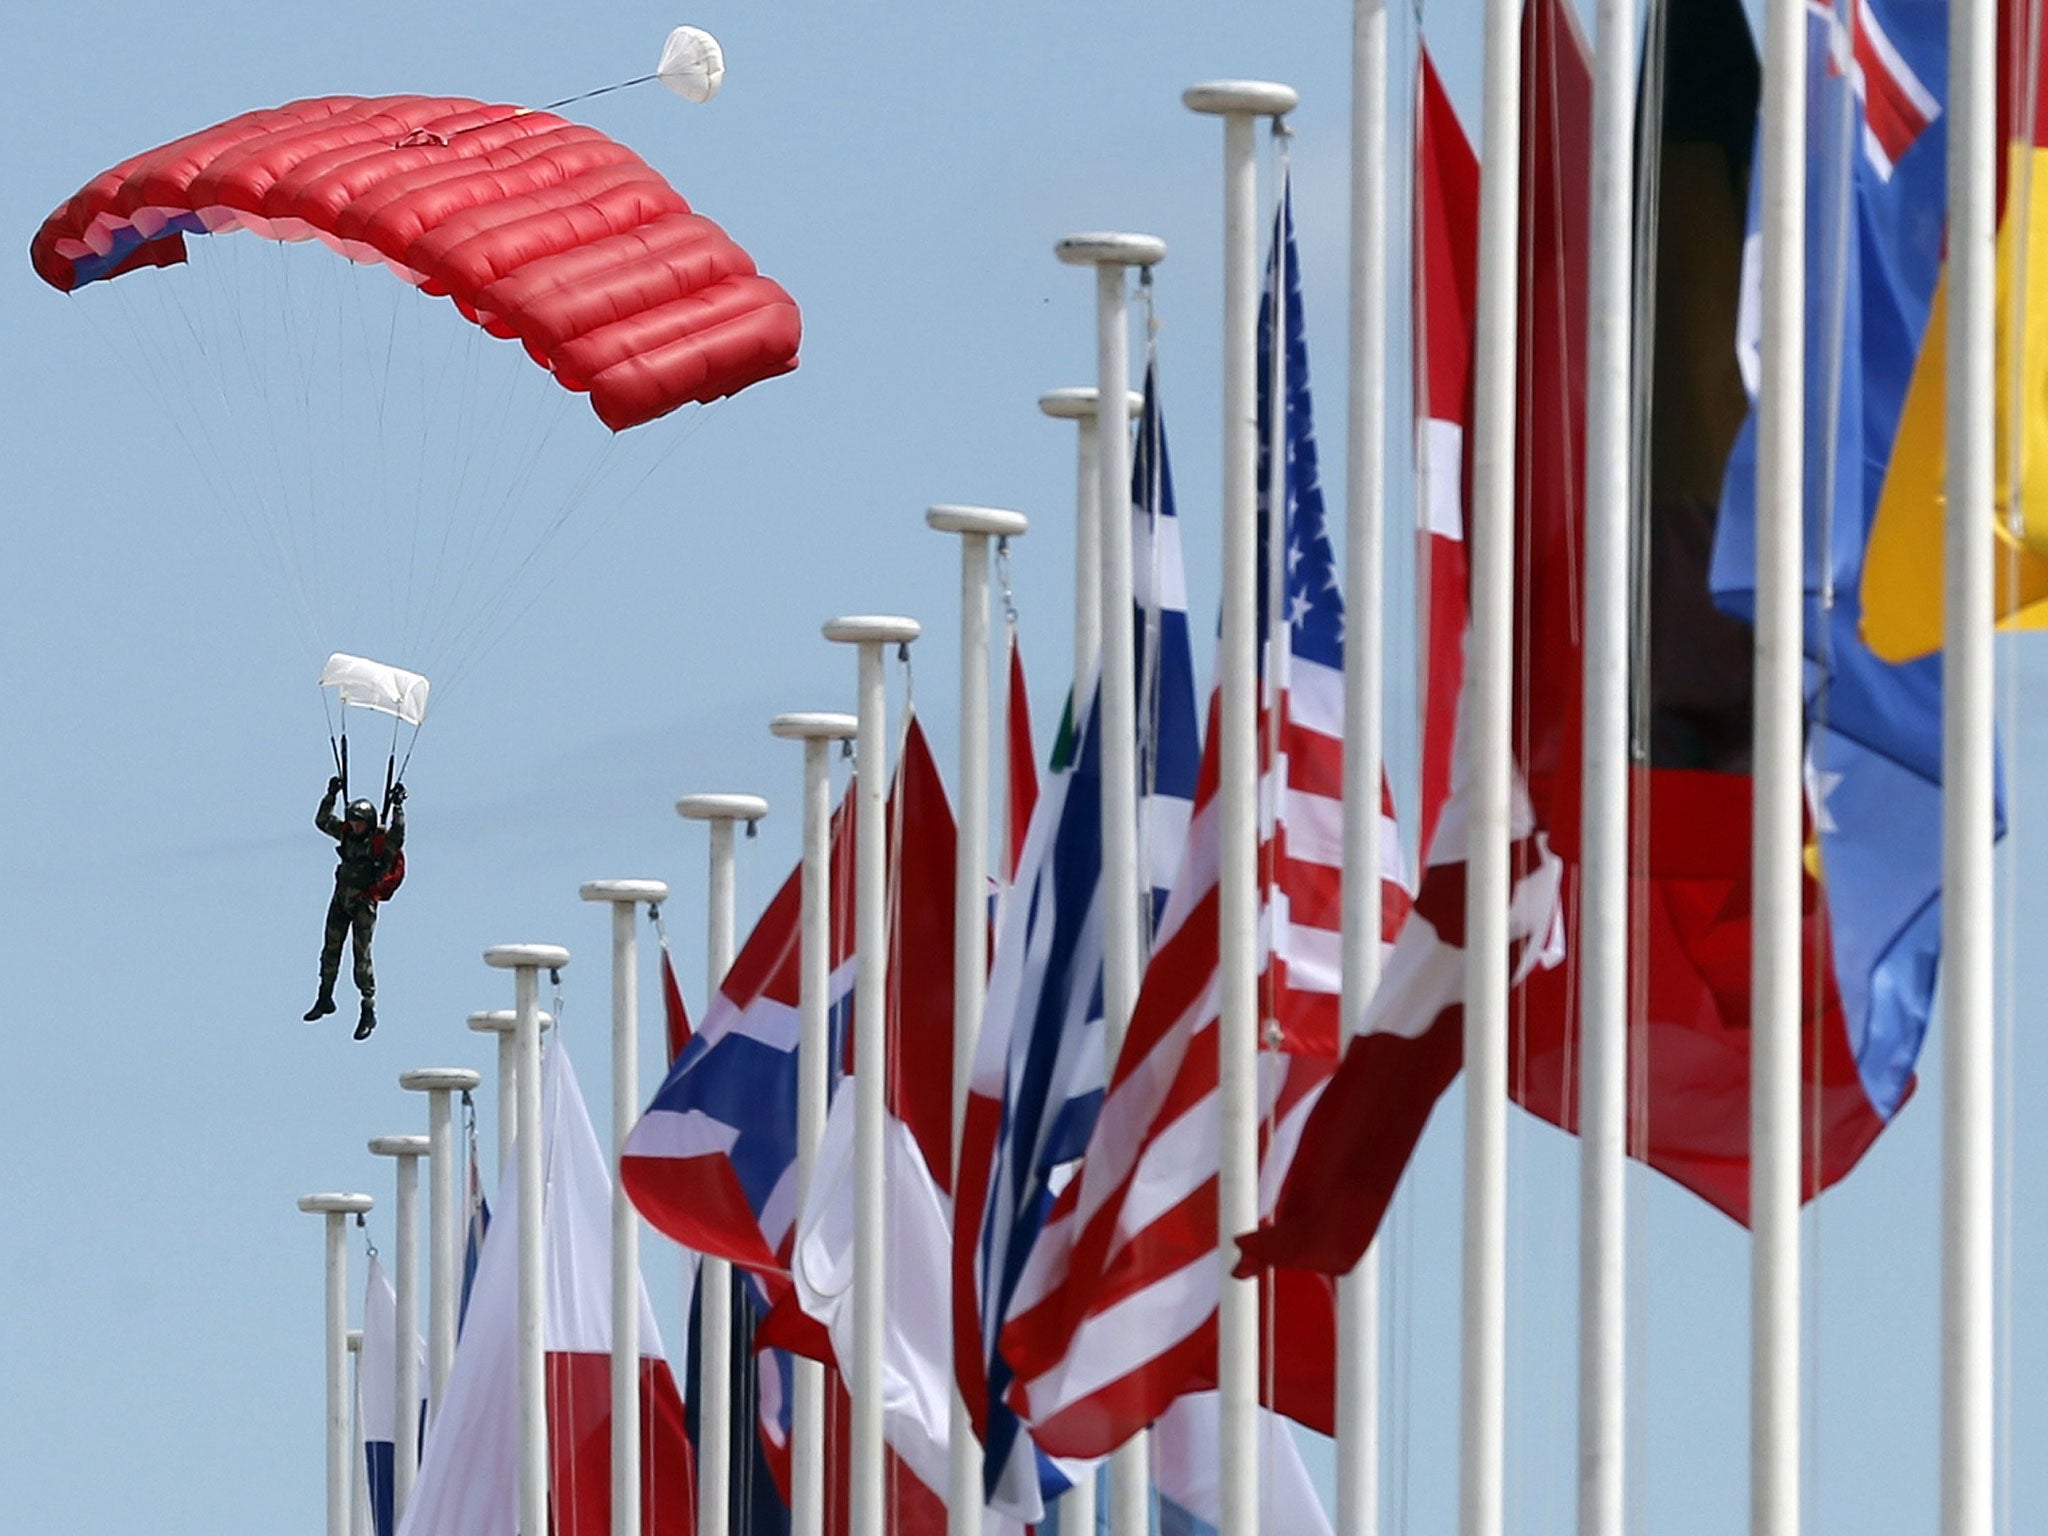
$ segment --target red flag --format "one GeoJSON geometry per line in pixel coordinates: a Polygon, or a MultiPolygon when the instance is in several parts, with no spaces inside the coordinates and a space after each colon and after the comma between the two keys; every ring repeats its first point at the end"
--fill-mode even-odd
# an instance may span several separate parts
{"type": "Polygon", "coordinates": [[[1007,632],[1008,680],[1005,718],[1007,783],[1003,876],[1005,883],[1014,882],[1032,814],[1038,801],[1039,787],[1032,735],[1028,692],[1015,627],[1007,632]]]}
{"type": "Polygon", "coordinates": [[[692,1035],[692,1027],[674,970],[665,934],[661,942],[661,966],[667,1058],[671,1064],[679,1060],[692,1035]]]}

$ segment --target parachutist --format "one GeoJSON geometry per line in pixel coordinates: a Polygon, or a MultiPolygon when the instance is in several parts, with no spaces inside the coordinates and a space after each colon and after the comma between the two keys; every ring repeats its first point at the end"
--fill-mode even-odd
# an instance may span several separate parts
{"type": "Polygon", "coordinates": [[[390,787],[388,820],[381,821],[375,803],[364,799],[351,801],[340,819],[333,810],[344,789],[344,779],[333,776],[314,820],[317,828],[337,841],[337,863],[334,891],[327,914],[320,966],[320,992],[314,1005],[303,1017],[311,1022],[337,1010],[333,995],[344,937],[352,940],[353,978],[362,1003],[354,1039],[366,1040],[375,1028],[375,983],[370,950],[378,904],[396,890],[404,877],[405,787],[401,782],[390,787]]]}

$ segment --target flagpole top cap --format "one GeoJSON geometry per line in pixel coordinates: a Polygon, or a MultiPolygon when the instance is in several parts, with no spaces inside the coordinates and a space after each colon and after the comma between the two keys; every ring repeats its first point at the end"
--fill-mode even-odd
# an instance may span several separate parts
{"type": "Polygon", "coordinates": [[[372,1155],[397,1158],[404,1157],[419,1157],[431,1155],[431,1143],[428,1136],[421,1134],[394,1134],[370,1138],[367,1145],[372,1155]]]}
{"type": "MultiPolygon", "coordinates": [[[[474,1091],[481,1083],[481,1074],[473,1069],[449,1067],[429,1067],[406,1070],[399,1075],[398,1082],[402,1089],[421,1092],[440,1091],[474,1091]]],[[[516,1022],[516,1015],[510,1010],[505,1010],[507,1018],[516,1022]]],[[[547,1015],[543,1014],[543,1026],[550,1022],[547,1015]]]]}
{"type": "Polygon", "coordinates": [[[484,952],[484,961],[488,966],[501,969],[560,969],[570,962],[570,952],[562,946],[534,943],[516,943],[493,946],[484,952]]]}
{"type": "Polygon", "coordinates": [[[1299,93],[1293,87],[1275,82],[1233,79],[1205,82],[1187,88],[1182,95],[1183,105],[1195,112],[1217,115],[1283,116],[1299,105],[1299,93]]]}
{"type": "MultiPolygon", "coordinates": [[[[1053,389],[1040,395],[1038,405],[1044,415],[1058,419],[1094,421],[1097,415],[1099,392],[1095,386],[1076,386],[1053,389]]],[[[1128,413],[1134,419],[1142,413],[1143,396],[1134,390],[1127,393],[1128,413]]]]}
{"type": "Polygon", "coordinates": [[[778,738],[808,740],[850,740],[858,735],[858,721],[855,715],[835,712],[792,712],[775,716],[770,723],[770,732],[778,738]]]}
{"type": "Polygon", "coordinates": [[[330,1215],[354,1215],[365,1214],[374,1208],[375,1202],[370,1195],[362,1193],[330,1193],[309,1194],[299,1197],[297,1204],[299,1210],[308,1213],[330,1215]]]}
{"type": "Polygon", "coordinates": [[[1055,255],[1061,262],[1074,265],[1119,266],[1152,266],[1163,260],[1166,254],[1166,243],[1159,237],[1138,233],[1096,231],[1069,235],[1055,242],[1055,255]]]}
{"type": "Polygon", "coordinates": [[[899,616],[873,615],[856,615],[837,618],[826,622],[821,632],[828,641],[852,644],[906,644],[914,641],[922,634],[921,626],[915,619],[899,616]]]}
{"type": "MultiPolygon", "coordinates": [[[[499,1009],[473,1012],[467,1017],[467,1026],[471,1031],[509,1034],[517,1028],[517,1012],[510,1009],[499,1009]]],[[[539,1015],[539,1021],[543,1032],[555,1022],[551,1014],[543,1010],[539,1015]]]]}
{"type": "Polygon", "coordinates": [[[940,504],[928,507],[925,516],[927,526],[936,531],[967,535],[979,535],[1003,538],[1022,536],[1029,529],[1028,516],[1019,512],[995,508],[954,504],[940,504]]]}
{"type": "Polygon", "coordinates": [[[683,796],[675,802],[676,813],[684,819],[709,822],[730,821],[755,822],[768,814],[770,805],[763,797],[742,793],[701,793],[683,796]]]}
{"type": "Polygon", "coordinates": [[[586,882],[579,887],[579,898],[592,902],[609,902],[617,904],[658,904],[668,899],[670,889],[664,881],[645,879],[611,879],[586,882]]]}

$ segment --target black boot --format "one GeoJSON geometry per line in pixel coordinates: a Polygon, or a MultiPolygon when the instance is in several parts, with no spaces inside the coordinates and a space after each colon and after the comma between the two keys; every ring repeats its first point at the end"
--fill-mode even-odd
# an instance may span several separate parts
{"type": "Polygon", "coordinates": [[[323,988],[312,1008],[307,1011],[303,1017],[308,1022],[314,1021],[336,1011],[336,1005],[329,989],[323,988]]]}
{"type": "Polygon", "coordinates": [[[362,1001],[358,1025],[355,1029],[353,1037],[357,1042],[368,1039],[376,1027],[376,1019],[373,1001],[367,1000],[362,1001]]]}

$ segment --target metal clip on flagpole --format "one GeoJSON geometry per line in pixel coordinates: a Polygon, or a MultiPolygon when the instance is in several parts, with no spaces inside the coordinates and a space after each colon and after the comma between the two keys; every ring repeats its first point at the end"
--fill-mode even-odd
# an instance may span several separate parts
{"type": "MultiPolygon", "coordinates": [[[[987,850],[989,823],[989,541],[1023,536],[1029,520],[1020,512],[973,506],[934,505],[925,512],[929,528],[960,536],[961,552],[959,811],[955,877],[952,1114],[953,1189],[957,1192],[967,1091],[981,1027],[988,961],[987,850]]],[[[949,1536],[980,1536],[983,1503],[981,1450],[974,1437],[970,1412],[958,1386],[958,1371],[952,1371],[947,1502],[949,1536]]]]}
{"type": "MultiPolygon", "coordinates": [[[[1058,388],[1042,394],[1037,402],[1043,415],[1077,423],[1077,464],[1074,578],[1073,700],[1076,710],[1085,706],[1084,689],[1088,686],[1099,652],[1101,611],[1100,582],[1100,530],[1098,422],[1098,390],[1092,386],[1058,388]]],[[[1129,414],[1134,420],[1142,411],[1142,395],[1128,390],[1129,414]]]]}
{"type": "Polygon", "coordinates": [[[569,963],[569,950],[546,944],[509,944],[489,948],[484,955],[486,965],[515,972],[516,1131],[519,1237],[518,1268],[519,1530],[539,1533],[548,1527],[548,1452],[545,1392],[543,1188],[541,1033],[538,985],[540,970],[557,971],[569,963]]]}
{"type": "MultiPolygon", "coordinates": [[[[467,1018],[467,1027],[473,1032],[494,1034],[497,1038],[495,1142],[498,1174],[501,1181],[507,1176],[518,1120],[517,1100],[518,1058],[516,1035],[517,1014],[513,1009],[474,1011],[467,1018]]],[[[537,1017],[543,1035],[554,1023],[552,1015],[543,1010],[537,1017]]]]}
{"type": "Polygon", "coordinates": [[[841,1365],[852,1398],[850,1536],[885,1536],[882,1373],[886,1274],[884,1176],[885,1087],[889,1069],[886,1006],[887,964],[887,890],[885,802],[888,767],[884,647],[905,647],[922,633],[914,619],[892,616],[849,616],[824,624],[825,639],[858,647],[855,951],[855,1254],[853,1287],[854,1359],[841,1365]]]}
{"type": "Polygon", "coordinates": [[[457,1180],[460,1161],[454,1144],[450,1093],[474,1091],[482,1079],[472,1068],[414,1068],[398,1076],[401,1089],[428,1094],[429,1144],[429,1422],[437,1412],[453,1357],[458,1323],[462,1261],[461,1242],[456,1215],[461,1197],[457,1180]]]}
{"type": "Polygon", "coordinates": [[[359,1216],[373,1209],[373,1198],[363,1193],[315,1193],[298,1198],[299,1210],[325,1217],[324,1318],[326,1466],[326,1536],[349,1536],[352,1420],[347,1353],[347,1286],[346,1219],[359,1216]]]}
{"type": "MultiPolygon", "coordinates": [[[[778,715],[769,724],[773,736],[804,742],[804,783],[802,805],[803,852],[801,874],[796,1209],[804,1208],[827,1114],[830,1039],[829,1022],[832,923],[830,865],[830,744],[854,740],[859,729],[856,716],[830,712],[800,712],[778,715]]],[[[791,1435],[791,1536],[823,1536],[825,1501],[825,1373],[822,1363],[799,1356],[794,1359],[791,1435]]]]}
{"type": "Polygon", "coordinates": [[[1259,1343],[1256,1281],[1234,1279],[1237,1234],[1255,1227],[1258,1217],[1256,1160],[1257,928],[1256,344],[1258,295],[1255,119],[1282,116],[1298,103],[1298,92],[1285,84],[1229,79],[1190,87],[1181,97],[1186,108],[1224,119],[1224,231],[1223,620],[1220,652],[1219,1077],[1222,1128],[1218,1194],[1220,1289],[1218,1317],[1222,1536],[1255,1536],[1259,1484],[1256,1430],[1259,1343]]]}
{"type": "Polygon", "coordinates": [[[418,1298],[417,1205],[419,1159],[431,1151],[431,1140],[425,1135],[403,1134],[374,1137],[367,1143],[371,1154],[395,1160],[396,1194],[394,1210],[395,1324],[393,1518],[402,1518],[418,1470],[420,1413],[418,1298]]]}
{"type": "MultiPolygon", "coordinates": [[[[697,1300],[700,1322],[697,1392],[699,1419],[697,1536],[724,1536],[729,1527],[732,1448],[732,1290],[730,1265],[724,1258],[703,1256],[697,1280],[697,1300]]],[[[710,840],[707,934],[706,1010],[731,964],[735,947],[734,825],[742,821],[750,827],[769,812],[768,802],[751,794],[701,793],[681,797],[674,807],[681,818],[708,823],[710,840]]]]}
{"type": "Polygon", "coordinates": [[[610,903],[612,939],[612,1138],[613,1183],[611,1221],[611,1459],[610,1504],[612,1536],[640,1536],[639,1268],[637,1216],[625,1192],[619,1163],[625,1140],[639,1114],[637,949],[636,914],[641,902],[656,907],[668,897],[668,885],[658,880],[622,879],[587,882],[578,889],[581,900],[610,903]]]}
{"type": "MultiPolygon", "coordinates": [[[[1101,740],[1103,745],[1102,823],[1105,1061],[1112,1072],[1136,1000],[1148,907],[1141,905],[1137,855],[1136,671],[1129,526],[1130,440],[1126,402],[1129,394],[1127,268],[1149,268],[1165,258],[1165,242],[1146,234],[1094,232],[1064,237],[1054,249],[1062,263],[1095,267],[1097,306],[1096,460],[1097,464],[1101,740]]],[[[1113,1536],[1144,1536],[1150,1527],[1147,1465],[1142,1432],[1110,1458],[1110,1528],[1113,1536]]],[[[1077,715],[1088,701],[1076,697],[1077,715]]]]}

